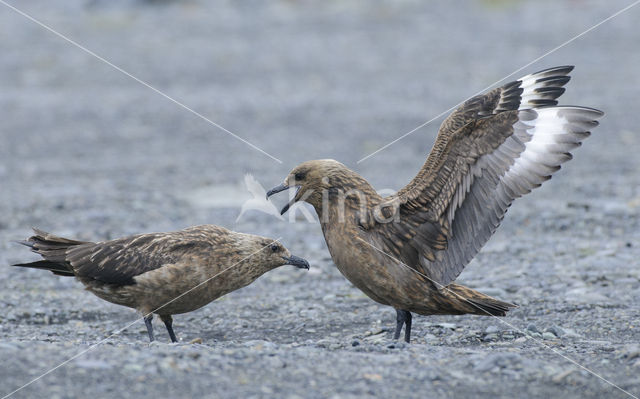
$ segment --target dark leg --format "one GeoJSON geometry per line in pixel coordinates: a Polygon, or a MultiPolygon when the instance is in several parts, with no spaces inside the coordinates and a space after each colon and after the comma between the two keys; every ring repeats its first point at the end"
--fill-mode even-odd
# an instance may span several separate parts
{"type": "Polygon", "coordinates": [[[403,312],[404,311],[396,309],[397,316],[396,319],[397,320],[396,327],[394,334],[394,340],[398,340],[404,323],[403,312]]]}
{"type": "Polygon", "coordinates": [[[397,315],[397,320],[396,327],[394,335],[394,339],[399,339],[400,335],[403,325],[406,325],[405,332],[405,340],[408,344],[410,342],[410,338],[412,321],[412,316],[410,312],[405,310],[396,309],[397,315]]]}
{"type": "Polygon", "coordinates": [[[148,314],[148,315],[144,317],[144,321],[147,328],[148,333],[150,341],[154,341],[153,327],[152,324],[153,314],[148,314]]]}
{"type": "Polygon", "coordinates": [[[410,343],[410,339],[412,323],[412,315],[410,312],[406,311],[405,328],[405,342],[410,343]]]}
{"type": "Polygon", "coordinates": [[[164,323],[170,336],[172,342],[178,342],[172,327],[172,316],[170,315],[161,315],[160,317],[161,319],[164,323]]]}

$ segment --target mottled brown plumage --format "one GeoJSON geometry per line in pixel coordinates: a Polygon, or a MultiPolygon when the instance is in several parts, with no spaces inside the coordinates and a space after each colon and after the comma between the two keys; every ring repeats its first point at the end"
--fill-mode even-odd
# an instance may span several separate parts
{"type": "Polygon", "coordinates": [[[423,167],[409,184],[394,195],[382,199],[361,176],[334,160],[307,161],[294,168],[283,184],[271,190],[268,195],[294,186],[300,188],[283,212],[296,201],[306,201],[316,208],[329,250],[336,265],[343,275],[375,301],[395,307],[398,313],[397,338],[403,325],[407,325],[404,338],[409,341],[411,312],[422,314],[471,314],[503,316],[513,306],[452,282],[495,231],[513,200],[539,186],[572,157],[569,151],[580,145],[603,113],[586,107],[558,106],[556,100],[562,93],[572,67],[557,67],[535,73],[466,101],[443,122],[434,145],[423,167]]]}
{"type": "Polygon", "coordinates": [[[201,225],[174,232],[142,234],[96,243],[66,239],[35,229],[35,235],[21,243],[30,247],[32,251],[41,255],[45,259],[36,262],[14,265],[49,270],[58,275],[74,276],[85,285],[86,289],[107,301],[136,309],[144,315],[150,338],[153,342],[151,322],[154,313],[159,315],[165,324],[174,343],[176,338],[172,328],[172,315],[193,311],[230,292],[248,285],[268,271],[280,266],[289,264],[308,269],[309,265],[304,259],[294,256],[278,242],[269,238],[235,232],[213,225],[201,225]]]}

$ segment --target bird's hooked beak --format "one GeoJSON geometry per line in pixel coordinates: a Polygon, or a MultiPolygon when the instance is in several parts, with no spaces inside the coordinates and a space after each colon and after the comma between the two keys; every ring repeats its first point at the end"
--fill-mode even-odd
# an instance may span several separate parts
{"type": "Polygon", "coordinates": [[[291,257],[283,257],[283,259],[287,262],[286,264],[295,266],[298,268],[309,269],[309,262],[304,259],[300,257],[293,255],[289,256],[291,257]]]}
{"type": "MultiPolygon", "coordinates": [[[[289,189],[293,187],[288,185],[284,183],[281,184],[271,189],[266,193],[266,197],[267,199],[272,195],[289,189]]],[[[280,212],[281,216],[282,215],[287,212],[290,207],[297,201],[296,196],[295,194],[290,201],[290,202],[285,205],[280,212]]],[[[292,186],[295,187],[298,191],[299,187],[300,186],[292,186]]],[[[297,190],[296,193],[297,195],[297,190]]]]}

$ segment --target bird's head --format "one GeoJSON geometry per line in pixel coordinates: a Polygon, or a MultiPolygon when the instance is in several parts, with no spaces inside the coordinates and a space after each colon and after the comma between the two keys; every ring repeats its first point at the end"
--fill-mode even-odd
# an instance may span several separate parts
{"type": "Polygon", "coordinates": [[[290,202],[282,209],[281,214],[284,214],[295,202],[304,201],[311,204],[317,209],[322,206],[323,194],[333,189],[338,189],[345,190],[351,184],[360,183],[360,180],[364,181],[361,177],[341,163],[332,159],[317,160],[307,161],[298,165],[288,174],[283,183],[273,188],[267,192],[267,198],[276,193],[292,188],[298,189],[290,202]]]}
{"type": "Polygon", "coordinates": [[[256,256],[258,263],[270,269],[286,265],[292,265],[298,268],[309,269],[309,265],[308,261],[300,257],[291,254],[289,250],[283,246],[280,242],[269,238],[257,236],[252,236],[253,252],[250,256],[256,256]]]}

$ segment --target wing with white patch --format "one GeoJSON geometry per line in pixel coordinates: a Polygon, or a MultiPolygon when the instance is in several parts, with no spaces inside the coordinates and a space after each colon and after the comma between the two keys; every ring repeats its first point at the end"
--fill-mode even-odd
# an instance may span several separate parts
{"type": "Polygon", "coordinates": [[[601,111],[583,107],[561,107],[555,106],[518,111],[518,122],[513,125],[513,133],[492,153],[481,156],[462,179],[463,183],[458,186],[446,213],[445,225],[450,226],[447,249],[438,253],[435,260],[421,259],[421,264],[425,269],[435,271],[437,276],[442,276],[444,282],[453,281],[493,234],[501,222],[508,208],[515,199],[528,193],[550,178],[553,173],[560,169],[560,165],[572,158],[570,151],[581,145],[582,140],[588,137],[591,129],[598,125],[597,119],[603,115],[601,111]]]}
{"type": "Polygon", "coordinates": [[[434,145],[423,167],[412,181],[395,195],[385,198],[383,204],[396,204],[399,214],[393,223],[379,223],[373,227],[374,241],[408,265],[425,274],[444,286],[454,280],[495,231],[513,200],[529,192],[551,176],[563,163],[571,158],[569,151],[579,145],[603,114],[599,111],[582,107],[559,107],[556,100],[564,91],[563,85],[569,81],[568,74],[574,67],[567,66],[547,69],[527,76],[469,100],[456,110],[443,122],[434,145]]]}

